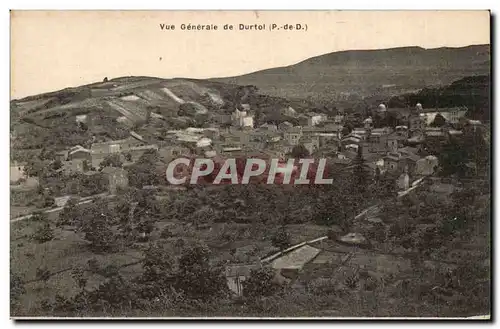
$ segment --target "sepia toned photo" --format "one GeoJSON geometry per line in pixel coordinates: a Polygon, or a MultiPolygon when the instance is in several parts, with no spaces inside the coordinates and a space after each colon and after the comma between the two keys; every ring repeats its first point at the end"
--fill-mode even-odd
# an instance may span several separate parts
{"type": "Polygon", "coordinates": [[[428,318],[491,319],[491,56],[489,11],[48,11],[11,10],[10,19],[10,316],[15,319],[35,318],[248,318],[281,319],[428,318]]]}

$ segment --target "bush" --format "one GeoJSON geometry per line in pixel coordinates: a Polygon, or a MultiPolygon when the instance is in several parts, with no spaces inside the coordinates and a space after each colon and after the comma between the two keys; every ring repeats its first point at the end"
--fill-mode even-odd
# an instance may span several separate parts
{"type": "Polygon", "coordinates": [[[22,280],[15,272],[14,274],[11,270],[10,275],[10,299],[11,307],[15,307],[18,306],[19,299],[21,295],[23,295],[26,291],[22,280]]]}
{"type": "Polygon", "coordinates": [[[100,167],[102,168],[110,166],[111,167],[116,167],[121,168],[123,164],[123,163],[119,154],[112,154],[107,156],[106,156],[102,162],[100,163],[100,167]]]}
{"type": "Polygon", "coordinates": [[[170,238],[174,236],[170,229],[167,227],[165,227],[160,234],[160,237],[164,239],[166,239],[170,238]]]}
{"type": "Polygon", "coordinates": [[[285,249],[291,245],[290,240],[290,234],[286,232],[284,228],[278,231],[272,238],[272,243],[273,245],[281,250],[285,249]]]}
{"type": "Polygon", "coordinates": [[[210,250],[204,246],[198,245],[185,250],[179,260],[179,269],[176,275],[176,287],[182,291],[188,298],[193,299],[208,300],[227,295],[229,291],[227,286],[226,279],[221,268],[212,266],[209,262],[210,250]]]}
{"type": "Polygon", "coordinates": [[[258,297],[270,296],[276,293],[280,290],[281,286],[274,281],[275,273],[273,269],[267,268],[263,268],[258,270],[252,270],[251,274],[249,279],[243,282],[243,292],[245,297],[255,298],[258,297]]]}
{"type": "Polygon", "coordinates": [[[54,239],[54,234],[52,229],[49,223],[45,222],[36,229],[31,238],[39,243],[43,243],[54,239]]]}

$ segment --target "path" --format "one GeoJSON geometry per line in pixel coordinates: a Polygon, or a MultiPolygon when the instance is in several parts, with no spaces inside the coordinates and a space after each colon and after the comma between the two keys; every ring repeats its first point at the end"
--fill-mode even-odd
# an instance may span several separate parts
{"type": "MultiPolygon", "coordinates": [[[[110,195],[107,193],[102,193],[95,195],[91,196],[82,198],[76,205],[81,205],[93,202],[96,198],[102,197],[109,198],[116,196],[114,195],[110,195]]],[[[35,211],[30,214],[11,219],[10,222],[16,222],[28,219],[32,217],[37,211],[35,211]]],[[[48,214],[55,212],[60,211],[65,208],[64,207],[63,205],[63,207],[59,207],[53,208],[43,211],[41,213],[48,214]]]]}

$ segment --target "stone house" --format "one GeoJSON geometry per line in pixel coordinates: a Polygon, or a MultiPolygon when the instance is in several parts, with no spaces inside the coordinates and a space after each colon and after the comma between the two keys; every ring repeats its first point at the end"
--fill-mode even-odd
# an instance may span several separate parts
{"type": "Polygon", "coordinates": [[[395,152],[400,148],[404,146],[405,145],[403,145],[406,140],[406,138],[396,133],[393,133],[387,137],[387,145],[389,152],[395,152]]]}
{"type": "Polygon", "coordinates": [[[285,131],[283,136],[284,138],[289,144],[294,145],[298,145],[301,137],[302,137],[303,134],[302,127],[292,127],[292,128],[285,131]]]}
{"type": "Polygon", "coordinates": [[[259,129],[266,131],[277,131],[278,129],[278,128],[275,124],[269,123],[265,123],[260,126],[259,125],[259,129]]]}
{"type": "Polygon", "coordinates": [[[345,120],[345,117],[343,113],[339,113],[334,116],[334,122],[337,124],[343,124],[345,120]]]}
{"type": "Polygon", "coordinates": [[[340,142],[342,148],[346,148],[347,145],[357,145],[361,144],[361,139],[355,136],[350,134],[343,138],[342,139],[340,142]]]}
{"type": "Polygon", "coordinates": [[[80,146],[76,146],[72,148],[71,148],[69,152],[68,153],[68,160],[70,161],[80,159],[84,160],[91,161],[92,157],[91,151],[87,149],[80,146]]]}
{"type": "Polygon", "coordinates": [[[319,136],[310,136],[308,137],[304,136],[300,139],[299,144],[305,145],[303,146],[308,150],[309,154],[312,154],[316,152],[319,148],[319,136]]]}
{"type": "Polygon", "coordinates": [[[390,173],[392,173],[400,171],[404,166],[404,161],[400,153],[396,152],[389,152],[384,158],[384,162],[385,170],[390,173]]]}
{"type": "Polygon", "coordinates": [[[312,112],[308,112],[310,113],[307,113],[307,125],[311,127],[314,126],[315,126],[327,120],[327,116],[325,114],[321,114],[312,112]]]}
{"type": "Polygon", "coordinates": [[[328,144],[328,145],[332,145],[337,148],[340,144],[340,141],[336,133],[316,133],[315,136],[317,136],[319,140],[319,146],[322,147],[328,144]]]}
{"type": "Polygon", "coordinates": [[[448,123],[454,124],[458,123],[466,114],[468,110],[467,107],[463,106],[463,107],[442,108],[432,109],[427,109],[421,113],[424,119],[426,124],[429,125],[433,122],[437,114],[441,114],[445,119],[448,123]]]}
{"type": "Polygon", "coordinates": [[[408,173],[403,173],[397,178],[396,182],[397,188],[400,190],[404,190],[402,191],[409,189],[410,185],[410,181],[408,173]]]}
{"type": "Polygon", "coordinates": [[[56,152],[55,156],[55,160],[64,161],[66,161],[68,158],[69,150],[64,150],[56,152]]]}
{"type": "Polygon", "coordinates": [[[150,150],[158,151],[159,149],[158,145],[152,144],[153,145],[148,145],[132,147],[125,151],[125,153],[130,154],[132,158],[132,161],[136,161],[146,152],[150,150]]]}
{"type": "Polygon", "coordinates": [[[366,140],[368,135],[368,131],[364,128],[354,128],[351,134],[355,135],[359,137],[363,140],[366,140]]]}
{"type": "Polygon", "coordinates": [[[444,128],[440,127],[427,127],[425,130],[424,135],[426,140],[429,141],[442,142],[440,143],[445,142],[448,140],[449,136],[447,132],[444,128]]]}
{"type": "Polygon", "coordinates": [[[121,168],[111,167],[104,167],[101,172],[108,178],[108,189],[110,194],[115,194],[120,188],[124,188],[128,186],[128,174],[126,170],[121,168]]]}

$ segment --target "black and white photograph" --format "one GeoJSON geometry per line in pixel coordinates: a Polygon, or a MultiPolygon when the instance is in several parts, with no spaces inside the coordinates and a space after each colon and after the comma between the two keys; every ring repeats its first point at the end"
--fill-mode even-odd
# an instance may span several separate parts
{"type": "Polygon", "coordinates": [[[408,318],[491,319],[492,310],[492,185],[491,14],[489,10],[341,11],[257,11],[15,10],[10,11],[10,318],[15,319],[107,318],[162,319],[306,319],[408,318]]]}

